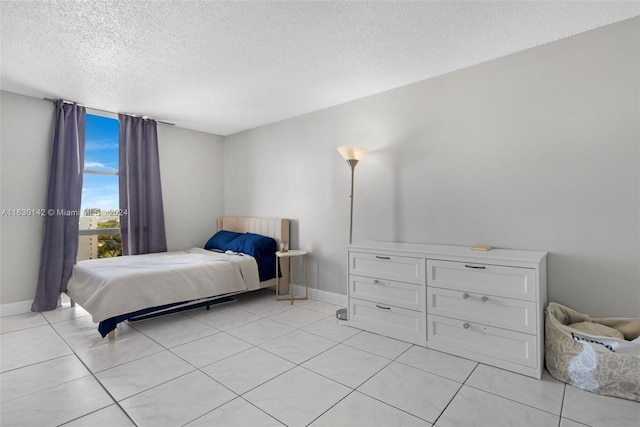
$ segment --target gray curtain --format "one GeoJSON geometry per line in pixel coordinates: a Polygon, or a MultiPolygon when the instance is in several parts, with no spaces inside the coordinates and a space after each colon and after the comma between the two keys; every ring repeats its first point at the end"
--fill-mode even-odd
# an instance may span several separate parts
{"type": "Polygon", "coordinates": [[[50,140],[50,154],[49,177],[46,204],[47,214],[44,218],[43,233],[37,288],[31,311],[45,311],[57,308],[61,293],[65,291],[75,263],[78,249],[79,212],[81,204],[81,200],[85,142],[85,108],[58,100],[54,104],[54,114],[50,140]]]}
{"type": "Polygon", "coordinates": [[[126,210],[126,214],[120,217],[123,254],[130,255],[167,251],[161,186],[156,122],[150,119],[119,114],[119,193],[121,210],[126,210]]]}

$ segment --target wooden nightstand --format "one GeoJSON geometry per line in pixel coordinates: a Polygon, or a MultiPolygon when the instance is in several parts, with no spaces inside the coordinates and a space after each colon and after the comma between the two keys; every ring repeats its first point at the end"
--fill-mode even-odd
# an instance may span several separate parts
{"type": "Polygon", "coordinates": [[[293,304],[294,300],[308,300],[308,269],[307,265],[308,251],[302,250],[289,250],[285,252],[281,251],[276,252],[276,300],[290,300],[291,304],[293,304]],[[305,293],[305,297],[294,297],[294,284],[293,259],[298,257],[302,257],[304,266],[305,293]],[[279,298],[279,284],[280,280],[279,273],[279,262],[280,258],[289,258],[289,298],[279,298]]]}

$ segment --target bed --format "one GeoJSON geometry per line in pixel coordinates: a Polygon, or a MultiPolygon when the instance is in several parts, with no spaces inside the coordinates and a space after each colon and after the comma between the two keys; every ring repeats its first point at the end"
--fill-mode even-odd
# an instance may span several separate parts
{"type": "MultiPolygon", "coordinates": [[[[207,242],[204,248],[191,248],[187,250],[81,261],[76,264],[67,287],[67,295],[91,314],[94,322],[98,323],[98,330],[103,337],[115,338],[115,330],[119,322],[140,320],[151,317],[199,307],[205,307],[232,299],[233,295],[268,287],[275,286],[275,253],[282,242],[289,242],[289,220],[240,217],[220,217],[218,221],[217,231],[207,242]]],[[[288,265],[282,265],[286,260],[280,260],[280,293],[288,293],[288,265]]]]}

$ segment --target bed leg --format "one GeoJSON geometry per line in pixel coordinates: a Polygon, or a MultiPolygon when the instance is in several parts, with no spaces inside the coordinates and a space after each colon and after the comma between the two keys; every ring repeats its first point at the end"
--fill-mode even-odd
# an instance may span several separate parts
{"type": "Polygon", "coordinates": [[[72,299],[70,299],[70,307],[75,307],[76,305],[75,301],[72,299]]]}
{"type": "Polygon", "coordinates": [[[108,339],[110,340],[114,340],[115,338],[115,329],[111,331],[108,334],[108,339]]]}

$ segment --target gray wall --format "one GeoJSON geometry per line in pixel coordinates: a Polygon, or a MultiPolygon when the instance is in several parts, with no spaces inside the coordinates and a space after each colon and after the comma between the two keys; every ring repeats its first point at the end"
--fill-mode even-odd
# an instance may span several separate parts
{"type": "MultiPolygon", "coordinates": [[[[293,219],[291,246],[311,250],[310,283],[318,291],[346,294],[346,245],[348,240],[349,168],[335,149],[341,145],[363,145],[372,150],[356,169],[354,242],[370,239],[467,245],[482,243],[502,247],[549,251],[549,298],[595,315],[640,316],[640,40],[640,18],[634,19],[337,107],[226,137],[159,125],[160,153],[169,249],[179,249],[201,245],[215,229],[215,218],[223,214],[234,215],[285,217],[293,219]]],[[[50,102],[0,91],[1,151],[1,208],[38,208],[44,206],[48,152],[47,142],[52,111],[50,102]]],[[[0,305],[30,300],[34,295],[41,236],[41,218],[0,218],[0,305]]]]}
{"type": "MultiPolygon", "coordinates": [[[[158,125],[158,134],[167,240],[169,250],[185,249],[194,246],[202,246],[209,236],[217,230],[216,218],[224,213],[223,187],[224,171],[223,156],[224,144],[221,136],[162,125],[158,125]]],[[[53,109],[51,102],[2,91],[0,95],[1,149],[1,208],[43,208],[45,204],[49,154],[48,141],[53,109]]],[[[38,270],[42,230],[42,217],[15,217],[3,216],[0,220],[1,262],[0,304],[20,303],[31,300],[34,296],[38,270]]]]}
{"type": "MultiPolygon", "coordinates": [[[[0,92],[0,163],[1,209],[39,209],[45,207],[46,187],[49,156],[48,140],[53,111],[53,104],[46,101],[5,92],[0,92]]],[[[42,236],[42,217],[27,217],[2,216],[0,220],[0,303],[4,304],[33,299],[37,278],[42,236]]]]}
{"type": "Polygon", "coordinates": [[[223,188],[224,174],[224,145],[222,136],[163,125],[158,125],[158,135],[160,162],[167,242],[169,250],[181,250],[196,246],[203,247],[208,238],[217,231],[217,217],[224,215],[224,192],[223,188]]]}
{"type": "Polygon", "coordinates": [[[311,250],[311,287],[327,292],[346,293],[346,245],[348,241],[349,168],[336,151],[339,145],[367,146],[371,152],[356,168],[354,241],[384,240],[462,245],[485,244],[501,247],[548,251],[548,298],[594,315],[640,317],[640,18],[629,20],[432,79],[311,114],[225,137],[225,165],[230,172],[225,183],[225,212],[229,215],[275,216],[295,219],[292,246],[311,250]]]}

